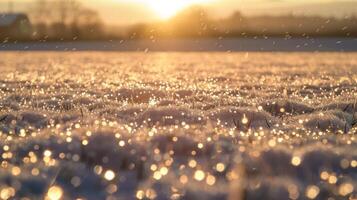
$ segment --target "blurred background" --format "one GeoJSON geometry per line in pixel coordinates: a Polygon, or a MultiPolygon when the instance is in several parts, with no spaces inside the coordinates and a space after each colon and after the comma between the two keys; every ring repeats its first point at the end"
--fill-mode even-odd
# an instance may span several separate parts
{"type": "Polygon", "coordinates": [[[261,39],[276,38],[290,39],[297,38],[340,38],[333,41],[335,45],[341,43],[341,38],[357,38],[357,1],[329,0],[206,0],[106,0],[99,1],[90,0],[0,0],[0,39],[3,43],[16,42],[51,42],[86,41],[114,41],[143,40],[154,42],[161,39],[206,39],[225,40],[235,38],[261,39]]]}

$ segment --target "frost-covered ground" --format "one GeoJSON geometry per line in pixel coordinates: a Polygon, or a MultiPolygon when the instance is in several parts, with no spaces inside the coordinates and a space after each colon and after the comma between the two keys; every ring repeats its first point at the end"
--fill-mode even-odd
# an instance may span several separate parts
{"type": "Polygon", "coordinates": [[[97,53],[30,53],[0,53],[0,125],[1,139],[0,198],[29,199],[134,199],[282,199],[357,199],[357,54],[351,53],[97,53]]]}

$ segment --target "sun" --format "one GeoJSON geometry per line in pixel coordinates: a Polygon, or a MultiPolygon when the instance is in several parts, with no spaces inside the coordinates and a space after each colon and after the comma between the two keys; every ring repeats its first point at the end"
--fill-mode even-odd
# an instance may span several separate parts
{"type": "Polygon", "coordinates": [[[147,5],[152,11],[156,13],[156,15],[162,19],[168,19],[176,14],[180,11],[190,6],[203,3],[206,3],[212,0],[141,0],[141,2],[147,5]]]}

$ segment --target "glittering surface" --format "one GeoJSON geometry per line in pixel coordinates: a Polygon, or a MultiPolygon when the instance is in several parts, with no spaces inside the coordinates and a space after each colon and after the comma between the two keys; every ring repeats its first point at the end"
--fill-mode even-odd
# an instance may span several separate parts
{"type": "Polygon", "coordinates": [[[357,54],[349,53],[126,53],[1,53],[0,66],[0,140],[1,146],[0,199],[134,199],[340,199],[357,198],[357,125],[357,54]]]}

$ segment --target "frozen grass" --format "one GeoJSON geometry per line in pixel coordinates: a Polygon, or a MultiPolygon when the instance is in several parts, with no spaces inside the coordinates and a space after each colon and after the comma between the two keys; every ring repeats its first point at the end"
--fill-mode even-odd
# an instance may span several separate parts
{"type": "Polygon", "coordinates": [[[64,199],[249,199],[352,199],[357,197],[357,144],[355,135],[357,131],[357,54],[337,53],[148,53],[1,53],[0,82],[0,141],[1,147],[0,198],[37,199],[59,195],[64,199]]]}

